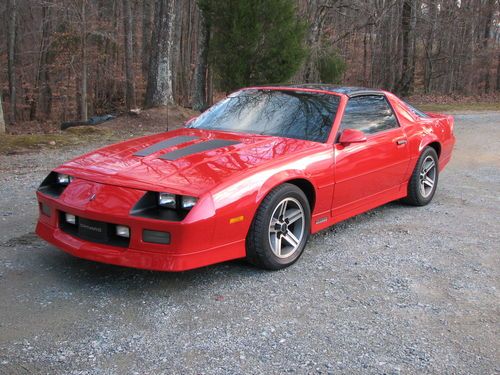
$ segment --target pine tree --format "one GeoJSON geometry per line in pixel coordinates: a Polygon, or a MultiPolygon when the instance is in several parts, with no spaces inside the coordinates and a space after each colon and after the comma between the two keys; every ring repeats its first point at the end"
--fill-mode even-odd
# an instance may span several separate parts
{"type": "Polygon", "coordinates": [[[293,0],[258,0],[254,1],[240,0],[201,0],[200,5],[210,25],[212,37],[210,44],[209,57],[215,72],[216,82],[221,90],[228,92],[241,87],[259,84],[278,83],[288,80],[298,69],[305,55],[305,51],[302,42],[306,26],[297,18],[293,0]]]}

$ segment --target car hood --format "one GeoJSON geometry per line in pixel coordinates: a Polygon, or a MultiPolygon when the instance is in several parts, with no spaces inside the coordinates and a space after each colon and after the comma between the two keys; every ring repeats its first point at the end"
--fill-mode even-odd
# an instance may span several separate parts
{"type": "Polygon", "coordinates": [[[299,154],[312,152],[314,148],[324,149],[324,144],[302,140],[269,136],[183,128],[172,131],[139,138],[108,146],[76,158],[58,167],[55,171],[96,182],[145,190],[164,191],[180,194],[200,195],[229,178],[244,174],[288,158],[292,158],[299,154]]]}

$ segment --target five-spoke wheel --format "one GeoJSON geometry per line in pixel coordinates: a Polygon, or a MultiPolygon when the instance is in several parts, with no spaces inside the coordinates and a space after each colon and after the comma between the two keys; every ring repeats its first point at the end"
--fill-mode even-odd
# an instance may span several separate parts
{"type": "Polygon", "coordinates": [[[423,197],[426,198],[434,191],[434,187],[436,178],[437,171],[436,168],[436,164],[432,155],[427,155],[423,162],[422,167],[420,173],[420,190],[423,197]]]}
{"type": "Polygon", "coordinates": [[[305,220],[304,209],[298,200],[294,198],[285,198],[277,205],[271,217],[269,228],[269,242],[272,250],[275,255],[280,258],[286,258],[293,254],[298,249],[304,234],[304,228],[305,220]]]}

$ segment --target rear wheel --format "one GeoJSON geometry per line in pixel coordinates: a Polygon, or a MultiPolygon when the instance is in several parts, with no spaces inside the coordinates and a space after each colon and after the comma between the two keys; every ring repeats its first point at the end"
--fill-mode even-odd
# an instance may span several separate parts
{"type": "Polygon", "coordinates": [[[423,151],[418,160],[413,173],[410,179],[408,187],[408,194],[405,200],[409,204],[417,206],[423,206],[429,204],[435,193],[437,186],[439,174],[438,163],[438,157],[435,149],[431,147],[427,147],[423,151]]]}
{"type": "Polygon", "coordinates": [[[303,191],[293,184],[284,184],[275,188],[268,194],[259,207],[251,226],[247,239],[247,259],[252,263],[260,267],[275,270],[287,267],[294,263],[300,256],[304,249],[310,233],[310,209],[308,201],[303,191]]]}

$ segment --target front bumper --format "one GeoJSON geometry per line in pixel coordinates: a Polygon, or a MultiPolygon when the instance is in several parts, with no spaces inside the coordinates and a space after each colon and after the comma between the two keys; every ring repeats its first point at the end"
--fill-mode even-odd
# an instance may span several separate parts
{"type": "Polygon", "coordinates": [[[245,240],[241,239],[222,242],[214,239],[214,234],[217,223],[216,214],[208,215],[198,219],[175,222],[145,218],[130,215],[130,209],[145,192],[143,191],[102,184],[76,179],[58,198],[37,192],[37,197],[40,204],[40,213],[36,231],[40,237],[64,251],[78,257],[99,262],[142,269],[168,271],[183,271],[238,258],[245,257],[245,240]],[[113,246],[107,243],[92,242],[73,235],[60,228],[61,213],[68,213],[83,218],[119,225],[129,226],[130,230],[130,241],[127,247],[113,246]],[[170,233],[170,244],[160,244],[145,242],[142,237],[143,230],[163,231],[170,233]],[[94,195],[96,199],[88,201],[89,195],[94,195]]]}
{"type": "Polygon", "coordinates": [[[244,246],[244,241],[223,245],[219,247],[208,249],[204,249],[197,252],[187,253],[163,253],[139,250],[130,248],[120,248],[89,242],[72,236],[64,232],[60,229],[52,227],[38,220],[36,232],[41,238],[68,253],[77,257],[98,262],[128,267],[160,271],[181,271],[188,270],[242,257],[241,250],[244,246]]]}

